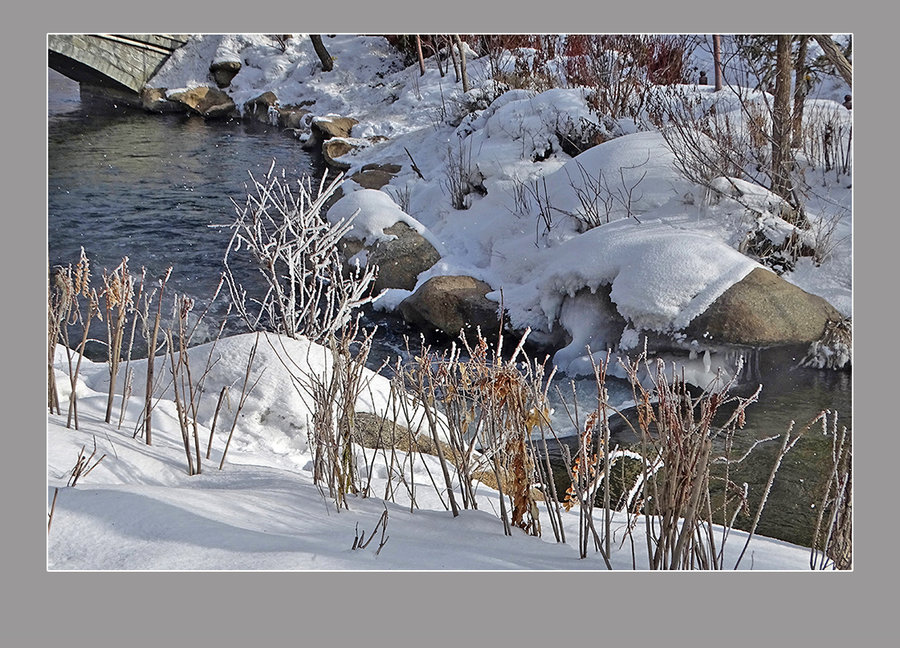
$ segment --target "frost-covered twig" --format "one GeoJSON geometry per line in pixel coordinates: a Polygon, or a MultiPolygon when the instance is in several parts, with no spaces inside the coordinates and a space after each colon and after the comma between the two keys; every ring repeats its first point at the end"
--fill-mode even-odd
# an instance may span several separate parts
{"type": "Polygon", "coordinates": [[[251,175],[253,190],[242,207],[235,204],[237,217],[229,227],[233,232],[224,257],[224,279],[237,313],[252,330],[269,330],[292,337],[306,336],[315,341],[324,340],[349,321],[354,310],[374,300],[370,290],[378,269],[372,263],[363,270],[358,267],[345,276],[337,243],[351,229],[353,217],[334,224],[329,223],[320,215],[324,204],[337,189],[341,175],[326,186],[324,176],[314,197],[309,177],[298,182],[295,190],[285,177],[285,172],[276,175],[274,161],[264,179],[258,180],[251,175]],[[235,275],[230,262],[232,255],[245,250],[268,288],[262,297],[250,297],[235,275]]]}

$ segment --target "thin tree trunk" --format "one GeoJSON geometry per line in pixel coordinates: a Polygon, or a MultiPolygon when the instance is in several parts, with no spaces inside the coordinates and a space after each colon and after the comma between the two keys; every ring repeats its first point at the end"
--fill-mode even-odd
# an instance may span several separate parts
{"type": "Polygon", "coordinates": [[[455,81],[460,83],[460,71],[454,47],[454,42],[452,37],[447,37],[448,47],[450,54],[455,73],[455,81]]]}
{"type": "Polygon", "coordinates": [[[772,144],[771,191],[785,199],[790,199],[791,190],[790,169],[791,151],[790,147],[791,139],[791,54],[790,50],[791,36],[778,34],[776,52],[776,70],[775,93],[772,120],[772,144]]]}
{"type": "Polygon", "coordinates": [[[828,35],[814,35],[813,37],[823,50],[827,58],[835,67],[840,75],[848,85],[852,88],[852,64],[848,61],[834,41],[828,35]]]}
{"type": "Polygon", "coordinates": [[[445,67],[442,63],[440,52],[439,41],[439,35],[432,35],[431,38],[432,48],[434,52],[435,61],[436,61],[440,76],[443,77],[445,76],[445,67]]]}
{"type": "Polygon", "coordinates": [[[454,39],[459,50],[460,58],[460,65],[463,89],[464,93],[469,91],[469,84],[466,66],[466,61],[465,48],[458,34],[454,34],[454,39]]]}
{"type": "Polygon", "coordinates": [[[328,72],[332,71],[333,67],[333,60],[326,49],[322,40],[321,35],[315,34],[310,34],[310,38],[312,42],[317,55],[322,65],[323,71],[328,72]]]}
{"type": "Polygon", "coordinates": [[[420,35],[416,34],[415,38],[416,42],[417,55],[420,69],[420,76],[425,75],[425,65],[423,56],[421,39],[420,35]]]}
{"type": "Polygon", "coordinates": [[[721,58],[721,36],[717,34],[713,34],[713,41],[714,67],[714,90],[718,92],[723,89],[723,78],[721,58]]]}
{"type": "Polygon", "coordinates": [[[806,64],[806,60],[809,36],[800,36],[799,45],[795,67],[794,95],[792,125],[792,148],[799,148],[802,143],[802,131],[804,106],[809,87],[806,77],[808,70],[806,64]]]}

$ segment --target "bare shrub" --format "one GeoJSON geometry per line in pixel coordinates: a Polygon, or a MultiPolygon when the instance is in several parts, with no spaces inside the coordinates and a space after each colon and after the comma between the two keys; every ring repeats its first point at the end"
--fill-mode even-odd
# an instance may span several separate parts
{"type": "Polygon", "coordinates": [[[467,144],[464,139],[458,139],[455,149],[448,146],[446,156],[445,179],[443,185],[449,194],[453,208],[459,210],[468,209],[471,205],[471,196],[473,192],[485,193],[483,185],[483,179],[472,161],[472,155],[471,144],[467,144]]]}
{"type": "MultiPolygon", "coordinates": [[[[355,421],[357,403],[376,373],[368,374],[365,366],[372,346],[375,328],[365,333],[361,328],[358,316],[324,341],[330,360],[319,371],[311,356],[304,365],[289,353],[278,336],[266,338],[289,375],[294,389],[312,413],[312,419],[309,423],[309,445],[313,458],[313,480],[316,485],[326,488],[338,508],[347,508],[347,496],[361,492],[356,456],[353,447],[357,425],[355,421]]],[[[311,345],[308,353],[315,351],[311,345]]]]}
{"type": "Polygon", "coordinates": [[[768,137],[765,133],[765,114],[756,103],[748,102],[747,115],[722,112],[714,107],[704,107],[698,98],[690,98],[679,90],[655,94],[653,101],[655,109],[663,116],[665,125],[660,132],[675,158],[675,166],[688,180],[709,188],[713,180],[720,177],[741,179],[760,184],[766,184],[763,170],[768,168],[768,137]]]}
{"type": "MultiPolygon", "coordinates": [[[[529,361],[521,350],[528,332],[507,360],[502,357],[502,335],[496,349],[491,351],[485,338],[479,332],[473,347],[462,337],[463,347],[455,346],[441,354],[434,353],[425,345],[413,361],[401,366],[395,379],[410,396],[414,405],[423,412],[422,416],[436,448],[451,509],[458,514],[453,482],[458,480],[464,508],[476,508],[475,480],[483,480],[489,474],[491,484],[500,492],[500,516],[508,535],[514,525],[533,535],[541,535],[536,484],[552,482],[539,467],[539,460],[530,437],[533,428],[547,422],[546,388],[543,365],[529,361]],[[449,449],[449,457],[444,451],[444,443],[449,449]]],[[[562,528],[556,519],[553,530],[562,528]]]]}
{"type": "Polygon", "coordinates": [[[403,189],[390,187],[390,186],[385,187],[385,191],[400,208],[400,209],[406,213],[410,213],[410,209],[411,191],[408,185],[405,185],[403,189]]]}
{"type": "Polygon", "coordinates": [[[568,35],[565,46],[567,80],[570,85],[593,88],[587,100],[597,113],[617,119],[624,117],[638,118],[646,107],[651,85],[671,85],[685,82],[688,69],[688,58],[697,44],[690,36],[642,35],[568,35]]]}
{"type": "Polygon", "coordinates": [[[753,536],[782,460],[814,422],[795,434],[792,421],[786,433],[755,442],[743,456],[736,458],[732,456],[736,432],[744,426],[747,406],[757,399],[759,391],[746,398],[732,396],[729,392],[733,382],[716,378],[697,398],[691,395],[683,378],[678,377],[674,369],[668,375],[661,360],[652,368],[644,358],[635,363],[626,360],[622,363],[632,387],[637,409],[640,454],[648,458],[640,482],[640,496],[650,569],[725,569],[724,548],[739,513],[748,510],[747,486],[734,484],[730,478],[730,467],[745,460],[760,443],[782,439],[758,506],[753,514],[747,537],[733,568],[738,568],[753,536]],[[710,484],[721,480],[724,494],[718,502],[711,496],[710,484]],[[638,373],[642,360],[646,368],[649,387],[645,387],[638,373]],[[725,448],[720,454],[715,447],[725,448]]]}
{"type": "Polygon", "coordinates": [[[575,161],[579,171],[579,178],[573,178],[566,166],[565,170],[570,186],[578,199],[580,209],[574,213],[563,212],[581,222],[585,229],[591,229],[610,222],[612,213],[620,210],[626,218],[632,218],[640,222],[634,210],[634,203],[642,197],[634,194],[646,176],[646,171],[635,177],[626,178],[626,171],[632,171],[645,165],[649,160],[649,153],[646,161],[636,165],[619,168],[619,182],[611,186],[602,168],[598,169],[596,177],[592,174],[576,159],[575,161]]]}
{"type": "Polygon", "coordinates": [[[324,176],[314,199],[310,179],[300,180],[294,188],[285,178],[285,173],[276,174],[274,161],[264,179],[258,181],[251,175],[253,189],[243,206],[235,205],[237,217],[230,227],[232,234],[224,259],[226,284],[236,311],[252,330],[266,329],[292,337],[305,336],[317,342],[338,331],[351,317],[353,310],[373,300],[371,289],[377,270],[374,265],[352,271],[346,277],[342,272],[342,261],[336,244],[352,226],[352,219],[332,225],[319,215],[323,205],[338,187],[340,175],[326,187],[324,176]],[[231,255],[243,251],[251,258],[267,287],[266,295],[248,300],[247,292],[236,278],[229,263],[231,255]]]}

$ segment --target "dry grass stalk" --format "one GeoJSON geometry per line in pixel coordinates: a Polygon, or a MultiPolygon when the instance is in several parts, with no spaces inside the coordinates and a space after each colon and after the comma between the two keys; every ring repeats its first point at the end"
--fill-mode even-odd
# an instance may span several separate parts
{"type": "Polygon", "coordinates": [[[377,556],[388,541],[390,536],[386,535],[388,519],[388,511],[386,506],[368,539],[366,539],[366,535],[364,531],[360,534],[358,524],[356,526],[356,533],[351,550],[364,549],[369,545],[380,527],[381,531],[380,541],[375,554],[377,556]]]}
{"type": "Polygon", "coordinates": [[[118,372],[121,359],[121,351],[126,322],[129,312],[133,309],[134,291],[134,279],[128,269],[126,256],[110,275],[104,269],[103,278],[104,288],[101,294],[105,302],[107,333],[107,352],[108,368],[110,377],[105,422],[110,423],[111,419],[118,372]]]}
{"type": "MultiPolygon", "coordinates": [[[[155,359],[161,318],[164,289],[172,271],[172,266],[169,266],[159,282],[157,310],[151,330],[144,326],[147,343],[147,363],[143,425],[146,445],[152,445],[152,416],[153,404],[155,359]]],[[[149,303],[152,298],[152,294],[145,300],[145,325],[146,323],[146,314],[149,310],[149,303]]]]}
{"type": "Polygon", "coordinates": [[[206,459],[210,458],[213,439],[218,418],[219,413],[222,405],[228,392],[228,385],[222,387],[218,399],[211,425],[206,454],[206,459]]]}
{"type": "Polygon", "coordinates": [[[815,569],[829,569],[848,570],[852,568],[852,440],[850,431],[844,426],[838,432],[837,415],[831,412],[830,422],[827,415],[822,418],[823,432],[832,436],[832,468],[823,494],[817,505],[819,511],[813,537],[810,559],[810,568],[815,569]]]}
{"type": "Polygon", "coordinates": [[[59,490],[58,487],[54,489],[54,495],[52,500],[51,507],[50,511],[48,515],[48,526],[47,530],[48,534],[49,534],[52,523],[53,515],[55,510],[55,506],[59,490]]]}
{"type": "Polygon", "coordinates": [[[71,471],[67,484],[68,487],[74,487],[80,478],[88,474],[107,456],[104,454],[94,461],[93,464],[91,462],[96,455],[97,450],[96,445],[96,439],[94,439],[93,450],[89,457],[85,457],[84,452],[85,446],[82,447],[77,458],[76,463],[71,471]]]}
{"type": "Polygon", "coordinates": [[[474,484],[476,480],[488,483],[500,492],[500,516],[508,535],[514,525],[534,535],[540,535],[539,511],[536,503],[541,492],[534,489],[538,473],[533,444],[530,440],[531,431],[545,419],[547,408],[541,398],[547,394],[542,386],[544,366],[530,361],[519,363],[527,331],[508,360],[502,357],[502,334],[496,350],[490,351],[488,343],[479,330],[474,347],[462,336],[462,348],[455,346],[439,355],[423,344],[420,352],[409,363],[399,364],[394,378],[400,390],[408,393],[432,440],[443,474],[444,488],[451,510],[458,512],[454,483],[458,484],[464,508],[476,508],[474,484]],[[469,356],[462,356],[463,347],[469,356]]]}
{"type": "Polygon", "coordinates": [[[367,374],[365,364],[371,350],[375,329],[363,333],[358,316],[353,320],[343,325],[337,334],[331,335],[326,342],[332,364],[320,372],[306,368],[316,366],[311,360],[303,367],[275,342],[269,340],[278,357],[291,376],[292,384],[300,397],[312,412],[310,435],[310,447],[313,453],[313,483],[326,486],[337,507],[347,507],[347,495],[359,493],[358,473],[353,445],[357,426],[355,422],[357,401],[368,387],[373,374],[367,374]]]}
{"type": "MultiPolygon", "coordinates": [[[[746,399],[728,394],[734,382],[717,378],[697,397],[692,396],[683,378],[677,376],[673,367],[671,375],[666,374],[664,364],[659,360],[653,368],[643,355],[638,362],[622,361],[632,387],[637,409],[640,454],[647,458],[641,479],[640,501],[643,510],[650,569],[724,569],[724,546],[736,519],[737,511],[728,516],[728,503],[737,501],[739,507],[746,509],[747,489],[735,488],[728,478],[727,466],[744,460],[760,443],[775,440],[778,436],[758,441],[740,459],[731,458],[734,434],[745,424],[745,409],[758,398],[759,390],[746,399]],[[725,464],[725,501],[718,507],[714,506],[710,488],[710,481],[722,478],[710,470],[714,464],[725,464]],[[716,540],[714,516],[721,511],[721,541],[716,540]],[[642,361],[646,368],[649,385],[645,387],[638,373],[642,361]],[[716,455],[713,450],[713,440],[725,445],[725,455],[716,455]]],[[[781,462],[809,426],[798,434],[792,436],[792,423],[778,451],[760,502],[753,517],[744,546],[733,567],[739,566],[757,526],[781,462]]]]}
{"type": "Polygon", "coordinates": [[[95,316],[100,317],[97,294],[90,286],[90,263],[82,247],[79,261],[74,268],[70,265],[56,268],[52,271],[48,291],[48,409],[61,414],[54,366],[57,345],[61,343],[66,351],[70,388],[67,418],[67,427],[78,429],[77,400],[77,381],[85,347],[89,339],[90,325],[95,316]],[[73,350],[69,337],[69,326],[82,326],[82,338],[75,351],[78,360],[73,360],[73,350]],[[85,314],[82,313],[81,298],[85,301],[85,314]]]}

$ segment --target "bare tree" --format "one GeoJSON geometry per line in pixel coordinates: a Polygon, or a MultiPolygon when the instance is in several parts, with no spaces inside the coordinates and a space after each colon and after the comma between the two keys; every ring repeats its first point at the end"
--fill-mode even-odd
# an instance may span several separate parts
{"type": "Polygon", "coordinates": [[[333,60],[323,43],[321,35],[317,34],[310,34],[310,38],[313,44],[314,49],[322,64],[323,71],[328,72],[332,71],[333,67],[333,60]]]}
{"type": "Polygon", "coordinates": [[[778,35],[776,47],[776,67],[775,92],[772,117],[772,145],[771,190],[776,194],[788,200],[791,195],[791,105],[791,35],[778,35]]]}

